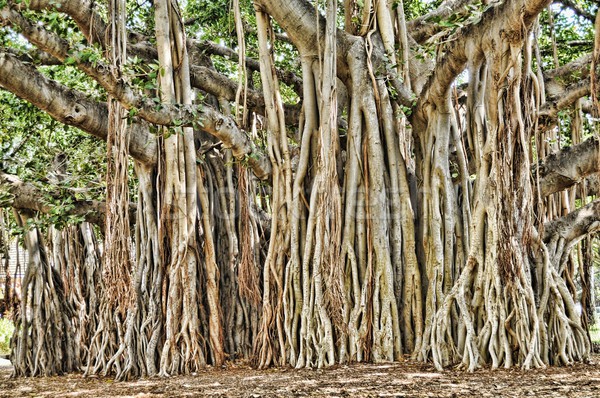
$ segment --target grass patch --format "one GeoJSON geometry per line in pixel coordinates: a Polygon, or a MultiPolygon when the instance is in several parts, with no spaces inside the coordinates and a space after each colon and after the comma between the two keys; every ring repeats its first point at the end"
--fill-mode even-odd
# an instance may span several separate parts
{"type": "Polygon", "coordinates": [[[5,318],[0,318],[0,355],[5,355],[10,353],[10,339],[12,336],[14,330],[14,326],[13,322],[5,318]]]}

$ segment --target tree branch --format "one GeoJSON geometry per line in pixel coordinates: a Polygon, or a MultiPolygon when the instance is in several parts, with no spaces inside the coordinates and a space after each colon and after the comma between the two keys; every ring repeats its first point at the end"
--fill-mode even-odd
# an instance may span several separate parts
{"type": "Polygon", "coordinates": [[[554,81],[559,80],[563,80],[570,81],[571,75],[578,73],[577,80],[580,80],[581,77],[588,77],[590,70],[590,66],[592,59],[592,53],[580,57],[558,68],[545,71],[543,74],[546,85],[550,84],[554,81]]]}
{"type": "MultiPolygon", "coordinates": [[[[157,104],[151,99],[137,94],[124,82],[115,80],[108,67],[99,62],[95,64],[81,60],[78,55],[74,55],[75,63],[79,69],[96,80],[107,92],[118,100],[126,108],[149,123],[166,126],[196,126],[200,125],[202,130],[223,141],[226,148],[230,148],[237,159],[241,159],[247,156],[254,160],[249,163],[254,172],[259,178],[264,179],[270,175],[270,162],[265,154],[258,150],[244,133],[231,119],[211,108],[193,105],[182,106],[174,104],[157,104]]],[[[21,28],[21,32],[30,42],[63,62],[69,57],[69,47],[67,41],[63,39],[37,25],[33,24],[16,11],[6,7],[0,11],[0,20],[17,25],[21,28]]]]}
{"type": "MultiPolygon", "coordinates": [[[[47,78],[37,71],[33,66],[22,63],[13,55],[0,52],[0,86],[35,106],[60,122],[80,129],[96,137],[106,140],[108,128],[108,111],[106,104],[90,100],[84,93],[69,88],[47,78]]],[[[148,127],[140,124],[131,124],[130,129],[129,151],[133,157],[145,164],[156,164],[156,138],[148,133],[148,127]]]]}
{"type": "Polygon", "coordinates": [[[546,242],[560,238],[564,239],[569,245],[591,233],[596,232],[600,230],[600,198],[591,203],[579,209],[572,212],[565,216],[551,221],[544,224],[544,236],[543,240],[546,242]]]}
{"type": "MultiPolygon", "coordinates": [[[[0,86],[32,104],[58,121],[65,124],[79,128],[84,131],[101,139],[106,140],[108,128],[108,111],[105,103],[96,102],[89,99],[85,94],[48,79],[40,73],[31,65],[24,64],[13,55],[5,53],[0,53],[0,86]]],[[[157,159],[157,144],[155,136],[149,134],[147,125],[142,123],[134,123],[130,125],[129,151],[132,156],[141,162],[147,164],[155,164],[157,159]]]]}
{"type": "Polygon", "coordinates": [[[424,15],[407,22],[407,27],[411,36],[418,44],[422,44],[429,38],[433,36],[442,30],[448,28],[442,28],[439,24],[431,22],[434,20],[441,20],[449,17],[454,14],[466,14],[470,12],[465,6],[473,2],[473,0],[447,0],[434,10],[424,15]]]}
{"type": "MultiPolygon", "coordinates": [[[[100,15],[93,10],[93,3],[88,0],[33,0],[28,9],[33,10],[54,10],[65,14],[72,18],[87,39],[89,43],[98,43],[105,49],[106,27],[100,15]]],[[[221,74],[206,67],[192,65],[190,70],[192,86],[219,97],[234,101],[237,88],[237,83],[221,74]]],[[[158,59],[155,46],[150,44],[144,36],[130,32],[128,48],[131,55],[137,56],[150,62],[158,59]]],[[[188,40],[187,45],[191,54],[193,49],[198,48],[210,54],[215,54],[237,61],[238,57],[237,53],[229,48],[206,41],[188,40]]],[[[277,69],[277,75],[282,81],[291,87],[301,96],[302,90],[302,80],[291,72],[277,69]]],[[[260,92],[253,90],[248,90],[249,108],[260,114],[264,114],[264,100],[260,92]]],[[[297,108],[286,106],[286,120],[290,125],[297,122],[299,114],[297,108]]],[[[253,70],[259,70],[259,62],[248,57],[246,61],[249,68],[253,70]]]]}
{"type": "MultiPolygon", "coordinates": [[[[217,55],[231,60],[234,62],[238,62],[239,56],[237,52],[230,48],[207,41],[202,41],[188,40],[188,47],[195,46],[197,47],[202,51],[208,54],[217,55]]],[[[302,79],[291,72],[277,69],[276,72],[278,79],[293,88],[296,93],[301,96],[302,94],[302,79]]],[[[247,57],[245,61],[248,68],[254,71],[260,71],[260,64],[257,60],[247,57]]]]}
{"type": "Polygon", "coordinates": [[[25,63],[31,63],[35,65],[53,66],[62,65],[62,62],[53,57],[45,52],[35,48],[30,49],[26,51],[13,49],[14,48],[6,48],[5,52],[9,53],[15,56],[16,58],[25,63]]]}
{"type": "MultiPolygon", "coordinates": [[[[234,82],[215,70],[204,66],[190,65],[190,76],[192,86],[200,89],[219,98],[223,98],[229,101],[235,101],[238,84],[234,82]]],[[[259,114],[265,115],[265,108],[264,97],[259,91],[253,90],[247,90],[247,105],[249,109],[254,111],[259,114]]],[[[300,112],[300,105],[285,105],[284,109],[285,115],[286,123],[291,125],[298,123],[300,112]]]]}
{"type": "MultiPolygon", "coordinates": [[[[190,76],[192,87],[199,89],[218,98],[223,98],[231,102],[235,101],[238,87],[238,83],[218,72],[213,68],[201,65],[190,64],[190,76]]],[[[142,42],[133,44],[128,47],[129,52],[132,56],[136,56],[150,63],[157,60],[157,52],[155,47],[147,42],[142,42]]],[[[247,89],[247,105],[249,109],[264,116],[265,110],[264,98],[261,92],[251,89],[247,89]]],[[[284,107],[286,123],[291,124],[297,124],[299,117],[299,105],[287,105],[284,107]]],[[[198,51],[197,46],[190,40],[188,40],[188,48],[194,51],[198,51]]],[[[207,44],[213,48],[220,47],[211,43],[207,44]]],[[[285,71],[279,71],[281,75],[285,75],[285,71]]]]}
{"type": "MultiPolygon", "coordinates": [[[[44,10],[63,13],[71,17],[90,44],[97,43],[104,47],[106,39],[110,39],[106,35],[106,29],[107,27],[102,18],[94,9],[96,3],[95,0],[32,0],[14,5],[17,10],[46,11],[44,10]]],[[[130,35],[131,42],[136,42],[142,37],[139,35],[130,35]]]]}
{"type": "MultiPolygon", "coordinates": [[[[22,181],[16,176],[0,172],[0,203],[0,207],[12,207],[18,209],[26,209],[40,212],[45,214],[49,214],[56,210],[54,205],[48,204],[47,195],[31,183],[27,183],[22,181]]],[[[104,229],[106,207],[104,202],[92,200],[82,200],[72,199],[69,203],[71,204],[70,209],[65,212],[66,215],[84,217],[85,221],[95,224],[104,229]]],[[[64,198],[64,195],[60,195],[56,193],[51,195],[54,199],[64,198]]],[[[135,211],[135,205],[132,210],[135,211]]]]}
{"type": "Polygon", "coordinates": [[[538,109],[538,117],[540,117],[540,125],[544,128],[550,128],[556,124],[556,117],[561,110],[569,108],[579,99],[590,94],[590,67],[592,60],[592,54],[587,54],[567,64],[555,69],[544,72],[544,76],[546,92],[548,98],[546,103],[538,109]]]}
{"type": "Polygon", "coordinates": [[[538,111],[538,117],[540,117],[540,124],[547,128],[554,125],[556,117],[560,111],[571,106],[580,98],[590,94],[590,79],[587,78],[573,84],[561,91],[553,91],[553,100],[551,97],[538,111]]]}
{"type": "MultiPolygon", "coordinates": [[[[76,127],[104,140],[107,136],[108,126],[108,112],[106,104],[89,100],[83,93],[66,87],[45,77],[30,65],[24,64],[12,55],[0,52],[0,85],[9,91],[44,111],[60,122],[76,127]]],[[[188,107],[173,109],[182,120],[193,119],[202,123],[202,130],[221,140],[226,148],[231,148],[235,157],[239,159],[246,158],[253,172],[261,179],[267,179],[271,172],[271,167],[268,158],[252,144],[245,134],[231,119],[208,107],[202,109],[200,119],[193,114],[198,108],[188,107]]],[[[156,137],[149,133],[148,125],[143,121],[130,124],[129,152],[133,157],[145,164],[155,164],[157,160],[157,146],[156,137]]]]}
{"type": "Polygon", "coordinates": [[[588,176],[600,172],[600,138],[593,137],[580,144],[571,147],[567,147],[556,153],[549,155],[542,161],[532,167],[532,173],[534,177],[534,181],[539,177],[540,192],[542,197],[561,191],[581,182],[588,176]]]}
{"type": "Polygon", "coordinates": [[[559,1],[554,1],[555,4],[561,4],[565,7],[571,9],[575,14],[576,15],[584,18],[592,22],[593,24],[595,17],[591,12],[590,12],[581,8],[575,1],[571,0],[557,0],[559,1]]]}

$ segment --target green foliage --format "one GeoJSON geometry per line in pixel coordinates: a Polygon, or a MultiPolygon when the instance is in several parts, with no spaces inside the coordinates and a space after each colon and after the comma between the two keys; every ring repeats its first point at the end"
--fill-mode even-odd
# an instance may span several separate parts
{"type": "MultiPolygon", "coordinates": [[[[159,65],[155,62],[147,64],[141,59],[137,57],[130,57],[124,66],[124,70],[123,74],[131,85],[143,91],[146,96],[155,96],[158,88],[158,78],[160,73],[161,77],[164,73],[164,70],[160,69],[159,65]]],[[[132,109],[129,116],[132,117],[138,112],[132,109]]]]}
{"type": "MultiPolygon", "coordinates": [[[[548,10],[543,11],[540,17],[540,24],[541,34],[539,38],[539,43],[544,65],[546,70],[549,66],[556,67],[553,57],[552,36],[554,33],[557,49],[559,65],[563,65],[591,51],[593,47],[593,39],[594,35],[592,22],[585,18],[576,15],[568,9],[561,8],[557,6],[551,6],[554,30],[552,32],[548,10]]],[[[595,15],[592,6],[592,2],[584,1],[577,1],[584,9],[595,15]]]]}
{"type": "MultiPolygon", "coordinates": [[[[105,189],[104,177],[106,156],[106,147],[105,143],[75,128],[63,125],[28,103],[7,92],[0,91],[0,164],[0,169],[5,172],[16,175],[22,180],[33,183],[46,194],[46,204],[52,205],[52,211],[38,219],[38,226],[45,230],[48,225],[62,226],[66,223],[76,223],[81,221],[80,217],[67,216],[67,212],[73,208],[73,199],[84,200],[103,200],[105,189]],[[58,153],[65,157],[66,170],[61,170],[60,180],[56,178],[53,161],[58,153]],[[58,197],[64,197],[69,199],[54,199],[58,197]]],[[[4,190],[0,192],[0,202],[10,200],[9,193],[4,190]]],[[[20,235],[23,231],[13,227],[10,234],[20,235]]],[[[74,85],[85,83],[73,81],[74,85]]]]}
{"type": "MultiPolygon", "coordinates": [[[[207,40],[237,50],[238,46],[234,14],[230,1],[192,0],[187,2],[183,11],[184,19],[192,21],[186,28],[189,37],[201,40],[207,40]]],[[[256,26],[255,11],[251,0],[240,0],[240,10],[245,29],[246,56],[251,58],[258,59],[258,42],[256,33],[251,27],[256,26]]],[[[298,53],[294,46],[278,39],[274,44],[275,62],[277,68],[290,71],[300,76],[301,72],[298,53]]],[[[233,80],[237,81],[242,78],[238,75],[238,62],[216,56],[210,59],[216,70],[233,80]]],[[[296,93],[289,87],[282,84],[281,90],[284,103],[296,103],[299,99],[296,93]]],[[[254,87],[260,87],[259,74],[255,72],[252,76],[254,87]]],[[[282,29],[273,21],[274,33],[284,33],[282,29]]]]}
{"type": "MultiPolygon", "coordinates": [[[[188,33],[193,37],[200,39],[205,39],[212,40],[218,43],[222,41],[229,46],[233,45],[236,36],[234,19],[230,1],[196,0],[189,0],[183,10],[184,19],[189,19],[193,21],[187,28],[188,33]]],[[[254,14],[251,4],[251,2],[242,0],[241,5],[244,18],[249,17],[254,14]]]]}
{"type": "Polygon", "coordinates": [[[427,22],[436,24],[443,28],[448,28],[452,30],[468,25],[478,23],[484,13],[492,6],[483,4],[481,1],[476,1],[465,6],[468,11],[467,13],[463,12],[453,14],[446,18],[436,17],[429,18],[427,22]]]}
{"type": "Polygon", "coordinates": [[[80,63],[88,63],[95,67],[103,58],[102,49],[97,45],[91,46],[79,45],[74,48],[70,55],[65,61],[65,65],[74,65],[80,63]]]}
{"type": "Polygon", "coordinates": [[[8,207],[8,206],[11,202],[12,204],[13,196],[4,186],[0,186],[0,207],[8,207]]]}
{"type": "Polygon", "coordinates": [[[154,36],[155,27],[154,22],[154,13],[153,2],[144,0],[127,1],[127,28],[135,31],[147,36],[152,37],[154,36]]]}
{"type": "Polygon", "coordinates": [[[62,37],[69,38],[69,41],[82,40],[83,38],[77,27],[77,26],[73,20],[69,18],[65,18],[64,15],[57,11],[48,11],[43,13],[37,12],[29,12],[24,15],[30,14],[31,20],[43,23],[45,28],[58,34],[62,37]]]}
{"type": "Polygon", "coordinates": [[[419,0],[404,0],[404,9],[407,20],[410,20],[423,15],[433,10],[439,6],[442,2],[442,0],[429,1],[419,0]]]}
{"type": "Polygon", "coordinates": [[[9,320],[3,317],[0,317],[0,355],[5,355],[10,353],[10,340],[13,334],[14,330],[14,324],[9,320]]]}

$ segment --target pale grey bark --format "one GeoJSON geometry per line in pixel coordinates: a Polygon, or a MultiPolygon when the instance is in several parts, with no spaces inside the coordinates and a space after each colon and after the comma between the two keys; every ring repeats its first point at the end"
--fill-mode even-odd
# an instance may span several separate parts
{"type": "MultiPolygon", "coordinates": [[[[109,72],[109,68],[100,63],[96,64],[82,61],[75,55],[75,64],[84,72],[88,74],[100,83],[104,88],[134,114],[150,123],[161,125],[190,126],[196,126],[220,139],[225,139],[225,144],[231,144],[235,157],[240,158],[247,156],[252,158],[250,164],[261,178],[265,178],[269,173],[268,169],[269,163],[268,159],[256,149],[248,138],[232,121],[228,122],[227,117],[208,107],[187,104],[183,105],[162,104],[159,110],[151,98],[143,97],[122,81],[117,81],[109,72]]],[[[66,60],[69,56],[69,47],[67,41],[59,37],[55,34],[31,23],[14,10],[6,7],[0,11],[0,17],[3,21],[15,24],[20,27],[22,34],[41,49],[62,61],[66,60]]],[[[76,106],[75,112],[79,111],[76,106]]]]}
{"type": "Polygon", "coordinates": [[[597,232],[600,228],[600,200],[596,200],[579,209],[573,211],[566,216],[547,222],[544,226],[544,233],[543,240],[547,242],[553,240],[563,239],[567,245],[571,245],[576,241],[591,233],[597,232]]]}
{"type": "MultiPolygon", "coordinates": [[[[92,101],[85,94],[66,87],[45,77],[34,68],[18,60],[14,55],[0,52],[0,86],[27,100],[59,121],[79,128],[93,135],[105,140],[107,135],[108,124],[107,120],[108,110],[105,103],[92,101]]],[[[201,123],[201,129],[222,141],[225,147],[231,148],[237,159],[245,159],[259,178],[266,179],[270,174],[270,163],[267,157],[255,147],[243,131],[239,129],[232,119],[208,107],[198,109],[198,115],[195,107],[164,107],[172,109],[172,113],[167,110],[150,119],[155,122],[160,120],[162,124],[172,124],[176,120],[188,125],[201,123]]],[[[129,151],[134,158],[146,164],[156,163],[157,145],[156,136],[149,132],[149,125],[142,120],[130,125],[129,151]]]]}
{"type": "MultiPolygon", "coordinates": [[[[12,55],[5,53],[0,53],[0,86],[31,103],[58,121],[78,128],[105,141],[108,129],[108,111],[106,103],[92,101],[83,93],[60,84],[47,78],[30,65],[25,64],[12,55]]],[[[157,145],[155,136],[149,133],[147,124],[132,124],[130,131],[130,144],[129,151],[133,157],[144,163],[152,164],[156,162],[157,145]]]]}
{"type": "Polygon", "coordinates": [[[566,147],[557,152],[548,156],[541,162],[532,166],[532,173],[535,182],[539,177],[539,190],[542,197],[561,191],[581,182],[587,177],[595,173],[600,172],[600,143],[598,137],[593,137],[582,143],[571,147],[566,147]]]}

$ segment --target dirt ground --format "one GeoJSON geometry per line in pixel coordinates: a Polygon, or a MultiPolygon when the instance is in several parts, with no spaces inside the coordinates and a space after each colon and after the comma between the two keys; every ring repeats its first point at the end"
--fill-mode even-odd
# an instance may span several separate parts
{"type": "Polygon", "coordinates": [[[454,370],[438,372],[430,365],[408,361],[390,364],[357,364],[321,370],[272,369],[264,371],[254,370],[247,366],[230,364],[226,369],[208,369],[193,376],[145,379],[133,382],[116,382],[109,378],[85,378],[78,374],[46,378],[10,379],[11,367],[0,367],[0,397],[164,397],[334,397],[577,397],[600,397],[600,355],[595,355],[590,364],[578,364],[573,366],[540,370],[522,371],[517,369],[497,370],[482,369],[472,373],[454,370]]]}

